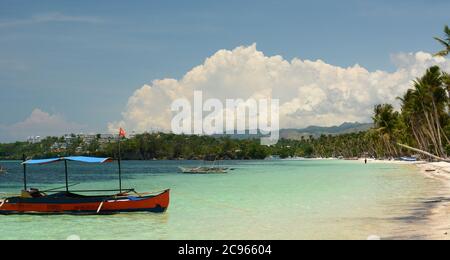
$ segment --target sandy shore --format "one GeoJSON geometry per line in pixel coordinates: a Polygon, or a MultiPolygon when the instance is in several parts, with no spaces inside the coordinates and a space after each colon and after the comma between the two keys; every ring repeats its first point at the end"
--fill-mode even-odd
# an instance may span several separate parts
{"type": "Polygon", "coordinates": [[[426,238],[433,239],[441,239],[450,240],[450,235],[449,237],[450,229],[450,163],[442,162],[430,163],[422,162],[415,165],[420,169],[420,171],[428,177],[440,180],[445,184],[443,190],[437,192],[437,198],[439,198],[436,202],[434,206],[430,210],[429,222],[432,232],[426,238]]]}
{"type": "MultiPolygon", "coordinates": [[[[442,190],[437,190],[432,202],[428,202],[429,208],[426,216],[425,227],[424,225],[425,230],[414,230],[407,236],[415,238],[431,239],[436,240],[450,240],[450,167],[450,163],[444,162],[436,162],[432,163],[420,161],[416,162],[390,161],[386,160],[368,160],[368,163],[382,163],[406,165],[415,165],[425,177],[436,179],[443,182],[444,185],[442,190]]],[[[363,158],[360,162],[365,163],[363,158]]]]}

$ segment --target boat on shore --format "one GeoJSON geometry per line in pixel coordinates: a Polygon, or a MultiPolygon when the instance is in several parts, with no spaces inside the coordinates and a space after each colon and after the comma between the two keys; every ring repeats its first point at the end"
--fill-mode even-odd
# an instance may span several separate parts
{"type": "Polygon", "coordinates": [[[170,195],[170,190],[154,193],[139,193],[132,189],[123,189],[121,177],[120,159],[118,160],[119,164],[119,189],[113,190],[83,190],[73,191],[69,190],[68,173],[68,162],[97,163],[102,164],[113,160],[109,158],[78,157],[64,157],[60,158],[39,160],[27,160],[22,163],[24,170],[24,189],[20,195],[5,198],[0,200],[0,215],[19,214],[48,214],[52,215],[57,214],[90,215],[126,213],[133,212],[147,212],[162,213],[166,211],[169,205],[170,195]],[[64,161],[65,169],[66,185],[64,191],[52,190],[43,191],[33,188],[28,188],[27,183],[27,165],[42,165],[64,161]],[[83,193],[95,194],[103,192],[115,193],[111,195],[94,195],[88,196],[78,194],[83,193]]]}
{"type": "Polygon", "coordinates": [[[409,162],[417,162],[417,158],[415,157],[400,157],[401,162],[402,161],[409,162]]]}

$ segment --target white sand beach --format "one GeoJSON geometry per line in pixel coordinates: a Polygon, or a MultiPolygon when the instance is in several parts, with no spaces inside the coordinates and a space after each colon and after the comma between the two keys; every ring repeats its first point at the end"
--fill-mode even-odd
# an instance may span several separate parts
{"type": "MultiPolygon", "coordinates": [[[[432,201],[430,209],[426,217],[426,230],[411,230],[411,234],[407,235],[411,237],[421,237],[425,239],[444,240],[450,240],[450,163],[444,162],[424,162],[426,161],[411,162],[383,160],[377,160],[369,159],[367,163],[384,163],[391,164],[412,165],[418,167],[421,173],[427,177],[439,180],[444,183],[443,189],[437,191],[435,196],[436,200],[432,201]]],[[[364,159],[359,160],[364,164],[364,159]]]]}
{"type": "Polygon", "coordinates": [[[428,177],[438,179],[445,183],[444,190],[438,191],[437,197],[440,197],[435,206],[431,210],[429,219],[430,229],[431,232],[428,236],[428,238],[433,239],[441,239],[450,240],[449,234],[450,232],[450,163],[444,162],[426,163],[428,162],[420,162],[415,165],[419,167],[420,171],[428,177]]]}

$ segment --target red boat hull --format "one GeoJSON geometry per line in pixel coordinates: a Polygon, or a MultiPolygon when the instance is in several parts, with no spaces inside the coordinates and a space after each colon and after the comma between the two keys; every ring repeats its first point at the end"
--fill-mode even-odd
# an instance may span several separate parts
{"type": "Polygon", "coordinates": [[[166,211],[169,205],[170,195],[170,191],[166,190],[160,194],[142,197],[132,196],[103,196],[91,197],[72,194],[63,194],[39,198],[32,198],[28,199],[20,198],[9,198],[4,200],[2,206],[0,203],[0,214],[112,214],[130,212],[149,212],[162,213],[166,211]]]}

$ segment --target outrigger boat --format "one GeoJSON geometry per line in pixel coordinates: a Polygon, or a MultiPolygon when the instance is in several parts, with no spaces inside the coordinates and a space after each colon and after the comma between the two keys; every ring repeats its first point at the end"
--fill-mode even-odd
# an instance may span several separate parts
{"type": "Polygon", "coordinates": [[[181,173],[190,174],[223,174],[228,172],[229,168],[223,167],[193,167],[189,168],[185,167],[179,167],[181,173]]]}
{"type": "MultiPolygon", "coordinates": [[[[178,167],[180,171],[180,173],[189,174],[224,174],[229,172],[227,171],[231,171],[235,169],[227,167],[220,166],[220,161],[216,160],[215,156],[212,160],[209,160],[213,162],[211,166],[207,166],[189,167],[178,167]]],[[[207,157],[204,161],[204,162],[208,161],[207,157]]]]}
{"type": "Polygon", "coordinates": [[[22,163],[24,171],[24,189],[20,196],[6,198],[0,201],[0,215],[15,214],[112,214],[130,212],[149,212],[162,213],[166,211],[169,205],[169,196],[170,190],[167,190],[153,194],[149,193],[144,194],[138,193],[133,189],[122,189],[122,183],[120,162],[119,158],[119,190],[88,190],[70,191],[68,177],[68,162],[97,163],[102,164],[113,160],[109,158],[79,157],[72,157],[59,158],[39,160],[27,160],[22,163]],[[32,188],[28,189],[27,182],[27,165],[40,165],[64,161],[65,169],[66,189],[62,191],[51,190],[44,192],[32,188]],[[77,193],[93,193],[106,192],[118,192],[113,195],[105,195],[85,196],[77,193]],[[46,194],[51,192],[53,194],[46,194]]]}

